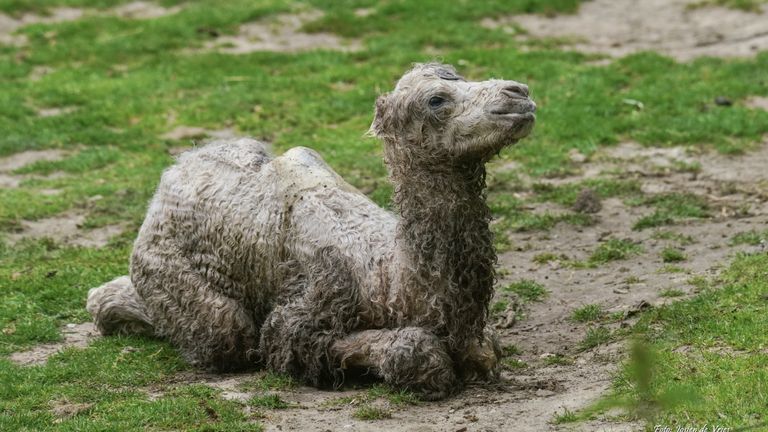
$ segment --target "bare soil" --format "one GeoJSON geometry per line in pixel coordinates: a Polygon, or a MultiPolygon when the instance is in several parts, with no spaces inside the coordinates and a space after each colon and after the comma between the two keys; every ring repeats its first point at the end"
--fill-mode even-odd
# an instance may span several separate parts
{"type": "Polygon", "coordinates": [[[21,229],[17,232],[8,235],[8,240],[12,245],[26,238],[36,239],[45,238],[51,239],[58,243],[74,246],[91,247],[97,248],[105,246],[111,238],[121,234],[126,227],[121,224],[108,225],[92,229],[84,229],[83,225],[87,217],[87,213],[77,210],[72,210],[47,218],[35,220],[24,220],[20,222],[21,229]]]}
{"type": "Polygon", "coordinates": [[[58,7],[47,10],[45,15],[26,13],[19,17],[15,17],[0,13],[0,45],[23,46],[27,44],[27,38],[23,35],[14,34],[19,28],[34,24],[51,24],[77,20],[87,16],[104,15],[111,15],[126,19],[152,19],[179,12],[183,8],[179,6],[166,8],[154,3],[145,1],[134,1],[103,11],[88,9],[68,7],[58,7]]]}
{"type": "MultiPolygon", "coordinates": [[[[63,159],[67,154],[65,151],[53,149],[54,150],[39,150],[20,152],[4,158],[0,158],[0,187],[5,188],[17,188],[24,180],[35,177],[40,178],[39,176],[28,175],[24,174],[14,174],[14,171],[27,165],[40,161],[54,161],[63,159]]],[[[54,173],[45,178],[54,178],[61,175],[60,173],[54,173]]]]}
{"type": "Polygon", "coordinates": [[[548,17],[537,15],[510,16],[499,19],[484,19],[480,24],[490,28],[501,28],[523,40],[529,37],[546,37],[563,38],[564,44],[582,52],[606,54],[615,57],[622,56],[639,51],[656,51],[684,61],[703,56],[730,57],[742,57],[753,56],[762,50],[768,49],[768,5],[757,13],[712,6],[691,7],[697,0],[594,0],[583,3],[577,14],[548,17]],[[520,33],[517,28],[522,28],[524,32],[520,33]]]}
{"type": "Polygon", "coordinates": [[[28,366],[40,365],[45,363],[49,357],[67,348],[84,348],[97,336],[98,332],[92,322],[78,324],[68,324],[61,329],[63,340],[62,342],[38,345],[29,350],[20,352],[13,353],[9,356],[10,360],[21,365],[28,366]]]}
{"type": "MultiPolygon", "coordinates": [[[[63,244],[87,247],[103,247],[113,237],[121,233],[125,227],[121,224],[110,225],[88,230],[81,228],[87,217],[87,212],[79,210],[72,210],[52,217],[35,220],[21,220],[19,230],[7,236],[7,240],[13,244],[26,238],[38,239],[46,237],[63,244]]],[[[70,154],[64,150],[50,149],[20,152],[4,158],[0,158],[0,187],[7,188],[16,188],[25,180],[33,178],[53,179],[66,175],[60,172],[55,172],[45,176],[29,174],[15,174],[16,170],[39,161],[56,161],[64,158],[70,154]]],[[[56,195],[62,191],[55,189],[45,188],[36,191],[42,195],[56,195]]]]}
{"type": "Polygon", "coordinates": [[[233,36],[221,36],[206,44],[205,49],[231,54],[245,54],[257,51],[296,52],[323,49],[342,51],[355,51],[360,49],[361,41],[354,39],[345,39],[331,33],[307,33],[302,30],[304,24],[322,18],[322,12],[313,10],[293,14],[281,14],[241,26],[237,34],[233,36]]]}

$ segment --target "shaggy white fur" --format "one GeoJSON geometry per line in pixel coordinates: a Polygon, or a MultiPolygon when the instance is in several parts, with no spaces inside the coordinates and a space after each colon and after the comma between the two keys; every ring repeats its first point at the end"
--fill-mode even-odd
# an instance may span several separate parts
{"type": "Polygon", "coordinates": [[[313,150],[298,147],[272,159],[259,142],[250,139],[222,140],[184,154],[163,175],[133,249],[130,280],[120,278],[88,293],[88,309],[102,333],[151,333],[170,340],[190,363],[217,370],[234,370],[260,365],[297,376],[315,385],[340,382],[345,371],[361,368],[378,375],[390,384],[418,391],[430,398],[445,397],[467,380],[496,376],[498,345],[486,322],[493,287],[496,256],[489,227],[490,213],[485,202],[485,163],[501,149],[527,135],[533,126],[535,106],[524,85],[513,81],[466,82],[450,65],[416,65],[401,78],[393,92],[379,97],[370,133],[383,139],[385,159],[395,186],[394,201],[399,217],[379,207],[336,174],[313,150]]]}

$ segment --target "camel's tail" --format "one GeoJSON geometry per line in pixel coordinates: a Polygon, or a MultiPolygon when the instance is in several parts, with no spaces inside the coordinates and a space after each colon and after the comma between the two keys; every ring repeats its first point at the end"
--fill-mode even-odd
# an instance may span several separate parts
{"type": "Polygon", "coordinates": [[[98,329],[104,335],[118,334],[129,335],[154,335],[154,329],[150,319],[147,315],[143,301],[139,296],[132,283],[129,276],[121,276],[97,288],[89,290],[86,308],[93,318],[98,329]]]}

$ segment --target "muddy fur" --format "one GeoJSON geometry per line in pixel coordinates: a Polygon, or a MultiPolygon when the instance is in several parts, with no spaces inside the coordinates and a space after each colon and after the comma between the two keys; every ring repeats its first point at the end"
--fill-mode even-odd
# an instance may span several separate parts
{"type": "Polygon", "coordinates": [[[331,345],[359,326],[359,289],[361,282],[356,277],[353,269],[335,247],[326,247],[317,251],[309,268],[303,272],[295,264],[286,268],[295,271],[283,288],[285,295],[267,318],[261,329],[260,349],[266,366],[273,370],[299,377],[317,387],[340,382],[342,374],[333,368],[336,363],[332,360],[331,345]]]}
{"type": "Polygon", "coordinates": [[[103,334],[138,332],[169,339],[189,363],[218,372],[260,366],[290,374],[316,386],[341,383],[347,371],[363,369],[396,387],[413,389],[427,398],[443,398],[460,388],[463,382],[496,377],[500,355],[496,336],[486,323],[494,283],[496,256],[489,226],[491,215],[485,200],[485,163],[506,146],[528,135],[533,125],[535,107],[524,85],[511,81],[468,82],[447,64],[417,65],[400,79],[395,89],[377,100],[370,134],[383,140],[385,159],[394,188],[393,203],[398,216],[379,207],[336,174],[316,152],[299,146],[274,159],[259,142],[249,139],[217,141],[184,154],[163,175],[133,249],[130,280],[124,277],[89,292],[88,308],[103,334]]]}

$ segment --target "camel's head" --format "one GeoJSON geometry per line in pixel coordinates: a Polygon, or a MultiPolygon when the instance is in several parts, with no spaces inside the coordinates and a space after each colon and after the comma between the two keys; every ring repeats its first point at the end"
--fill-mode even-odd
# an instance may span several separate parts
{"type": "Polygon", "coordinates": [[[536,104],[530,99],[527,86],[518,82],[494,79],[485,81],[471,82],[458,75],[453,66],[433,63],[417,65],[401,78],[392,92],[379,97],[376,103],[376,110],[370,133],[384,140],[389,157],[403,157],[411,161],[428,163],[473,160],[486,161],[506,146],[514,143],[529,134],[535,122],[536,104]]]}

